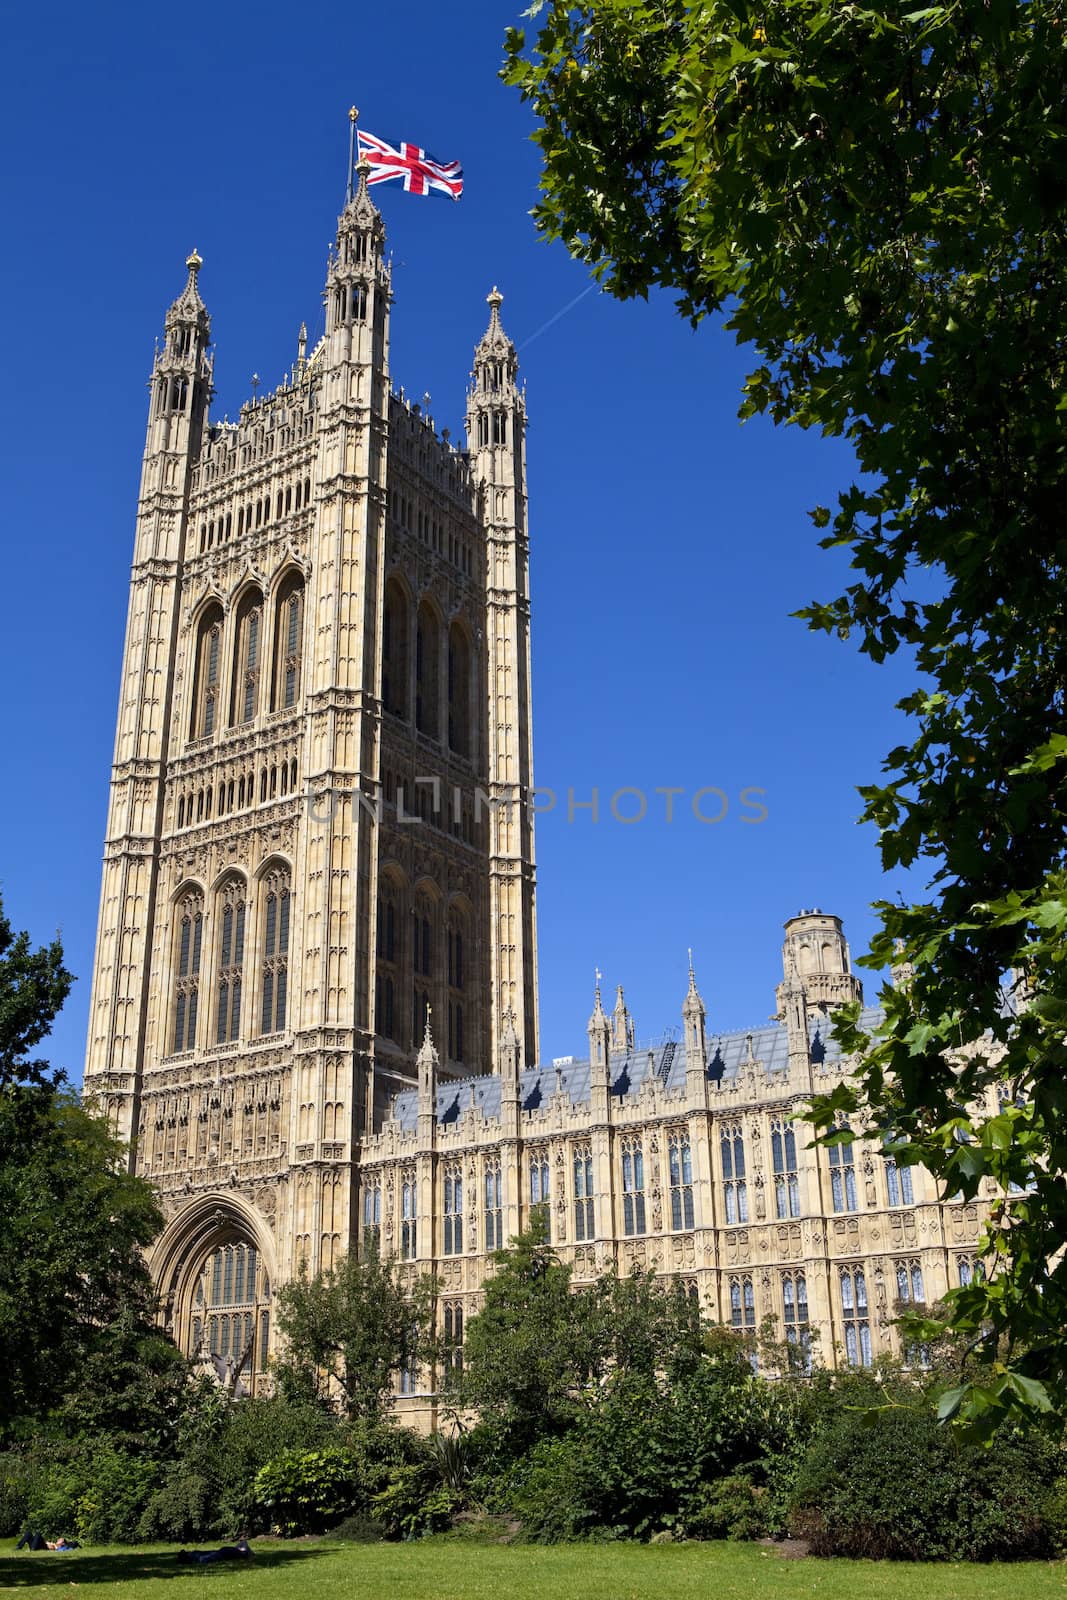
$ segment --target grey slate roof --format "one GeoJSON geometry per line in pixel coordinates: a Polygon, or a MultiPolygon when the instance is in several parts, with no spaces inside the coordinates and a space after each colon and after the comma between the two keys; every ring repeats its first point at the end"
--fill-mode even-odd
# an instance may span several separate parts
{"type": "MultiPolygon", "coordinates": [[[[751,1053],[768,1075],[788,1069],[788,1033],[782,1025],[773,1023],[748,1031],[708,1036],[708,1078],[714,1082],[733,1080],[751,1053]]],[[[660,1045],[612,1057],[612,1094],[624,1098],[636,1093],[651,1071],[671,1090],[681,1090],[685,1080],[685,1047],[670,1039],[660,1045]]],[[[557,1092],[557,1079],[574,1104],[587,1103],[590,1097],[590,1062],[573,1060],[559,1067],[534,1067],[520,1074],[520,1104],[529,1112],[544,1104],[557,1092]]],[[[437,1123],[448,1126],[474,1106],[489,1120],[499,1119],[501,1079],[495,1074],[441,1084],[436,1094],[437,1123]]],[[[821,1014],[808,1019],[812,1061],[832,1063],[840,1057],[840,1048],[830,1036],[830,1022],[821,1014]]],[[[417,1118],[417,1092],[412,1090],[400,1093],[393,1102],[392,1118],[405,1130],[415,1130],[417,1118]]],[[[860,1024],[870,1030],[883,1016],[878,1007],[868,1007],[861,1012],[860,1024]]]]}

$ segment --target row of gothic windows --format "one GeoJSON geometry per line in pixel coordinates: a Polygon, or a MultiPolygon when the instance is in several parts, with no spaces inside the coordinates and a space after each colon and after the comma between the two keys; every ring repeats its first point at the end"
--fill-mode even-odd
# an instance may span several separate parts
{"type": "MultiPolygon", "coordinates": [[[[205,895],[197,886],[186,890],[178,903],[175,936],[172,1049],[176,1054],[197,1048],[202,993],[212,993],[211,1042],[222,1044],[239,1040],[245,1022],[246,942],[249,902],[245,877],[234,873],[221,884],[214,898],[217,937],[210,977],[203,972],[205,912],[205,895]]],[[[291,908],[291,887],[289,869],[279,866],[265,873],[259,884],[258,1016],[256,1030],[262,1036],[282,1031],[286,1026],[291,908]]]]}
{"type": "MultiPolygon", "coordinates": [[[[300,692],[303,647],[304,585],[300,574],[292,572],[282,582],[273,605],[272,648],[268,651],[268,616],[262,591],[251,588],[242,596],[233,618],[229,675],[228,726],[232,728],[251,723],[264,708],[274,711],[296,707],[300,692]]],[[[222,725],[224,713],[225,621],[221,604],[210,605],[201,616],[197,632],[190,737],[195,739],[212,737],[222,725]]]]}
{"type": "MultiPolygon", "coordinates": [[[[308,476],[277,490],[273,516],[278,519],[310,504],[311,482],[308,476]]],[[[269,490],[264,496],[237,508],[236,533],[237,537],[269,523],[271,519],[271,496],[269,490]]],[[[199,553],[203,553],[228,539],[233,531],[233,511],[228,511],[201,522],[199,534],[199,553]]]]}
{"type": "Polygon", "coordinates": [[[439,910],[430,898],[419,892],[408,910],[404,887],[387,875],[379,892],[376,942],[377,968],[375,992],[377,1034],[416,1049],[423,1038],[428,1007],[440,1003],[435,996],[441,995],[447,1017],[447,1058],[455,1062],[464,1062],[466,1051],[465,1022],[466,961],[469,942],[466,916],[455,907],[446,914],[443,946],[439,936],[439,910]],[[405,1039],[405,1024],[398,998],[409,983],[411,998],[410,1031],[405,1039]]]}
{"type": "Polygon", "coordinates": [[[190,1325],[191,1355],[206,1355],[228,1363],[234,1377],[266,1371],[269,1346],[271,1286],[254,1245],[242,1240],[217,1247],[207,1258],[200,1269],[193,1299],[190,1325]]]}
{"type": "MultiPolygon", "coordinates": [[[[214,785],[187,791],[179,796],[175,825],[180,828],[211,819],[213,814],[220,817],[256,804],[256,787],[254,770],[250,770],[238,778],[219,781],[216,805],[214,785]]],[[[296,792],[298,779],[298,765],[296,757],[260,768],[258,798],[261,803],[296,792]]]]}
{"type": "MultiPolygon", "coordinates": [[[[633,1137],[622,1140],[619,1163],[623,1235],[640,1236],[647,1232],[645,1156],[641,1138],[633,1137]]],[[[669,1231],[690,1231],[695,1225],[692,1155],[687,1133],[672,1134],[667,1145],[669,1231]]],[[[745,1224],[749,1219],[743,1132],[739,1124],[727,1124],[720,1129],[720,1157],[723,1175],[724,1219],[728,1225],[745,1224]]],[[[798,1217],[800,1209],[796,1159],[796,1135],[791,1125],[777,1119],[772,1124],[772,1161],[778,1219],[798,1217]]],[[[574,1238],[579,1243],[595,1239],[593,1154],[590,1145],[576,1144],[572,1154],[572,1195],[574,1238]]],[[[462,1179],[458,1171],[445,1177],[445,1254],[462,1253],[462,1179]]],[[[552,1181],[547,1149],[537,1149],[528,1156],[529,1205],[549,1207],[552,1197],[552,1181]]],[[[501,1179],[498,1165],[492,1167],[493,1178],[485,1177],[486,1250],[499,1249],[499,1223],[492,1220],[501,1214],[501,1179]]],[[[898,1169],[889,1157],[885,1162],[889,1204],[912,1203],[909,1168],[898,1169]]],[[[839,1176],[842,1198],[848,1200],[851,1163],[840,1160],[850,1146],[831,1146],[831,1174],[839,1176]]],[[[921,1279],[911,1279],[910,1296],[913,1301],[921,1296],[921,1279]]],[[[898,1284],[898,1299],[907,1299],[903,1285],[898,1284]]],[[[546,1212],[546,1236],[551,1224],[550,1213],[546,1212]]]]}
{"type": "Polygon", "coordinates": [[[418,732],[439,743],[444,735],[449,749],[462,757],[472,754],[472,707],[475,688],[471,642],[465,626],[454,620],[446,630],[433,606],[423,600],[414,615],[406,593],[394,579],[386,584],[382,626],[382,705],[387,714],[406,722],[412,720],[412,700],[414,696],[414,724],[418,732]],[[445,692],[442,705],[442,676],[445,692]]]}

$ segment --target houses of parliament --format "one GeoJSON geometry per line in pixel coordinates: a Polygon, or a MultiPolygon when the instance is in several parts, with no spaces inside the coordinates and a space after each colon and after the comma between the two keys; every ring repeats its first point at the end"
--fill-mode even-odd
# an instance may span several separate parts
{"type": "MultiPolygon", "coordinates": [[[[940,1200],[926,1171],[896,1165],[874,1138],[815,1151],[795,1109],[847,1070],[829,1033],[834,1007],[863,998],[839,919],[817,910],[789,918],[773,1023],[748,1034],[717,1034],[690,972],[680,980],[681,1038],[639,1049],[623,992],[593,999],[587,1058],[540,1062],[538,1044],[525,399],[495,288],[467,389],[465,449],[392,386],[389,353],[391,289],[383,225],[361,168],[339,222],[325,280],[325,334],[310,351],[303,327],[287,380],[244,404],[235,422],[213,420],[210,326],[194,250],[152,367],[105,849],[85,1081],[156,1188],[167,1223],[150,1256],[168,1327],[179,1344],[246,1393],[268,1388],[276,1338],[271,1299],[304,1261],[313,1272],[374,1241],[401,1273],[437,1276],[441,1333],[455,1358],[495,1251],[545,1206],[551,1242],[582,1281],[607,1269],[654,1271],[697,1300],[709,1320],[752,1331],[767,1317],[823,1364],[863,1363],[898,1345],[899,1306],[933,1301],[976,1271],[981,1206],[940,1200]]],[[[423,1423],[434,1415],[434,1373],[402,1374],[396,1407],[423,1423]]]]}

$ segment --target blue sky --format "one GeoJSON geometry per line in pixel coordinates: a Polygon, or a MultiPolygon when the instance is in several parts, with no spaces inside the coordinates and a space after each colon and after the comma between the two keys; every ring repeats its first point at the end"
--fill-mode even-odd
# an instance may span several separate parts
{"type": "MultiPolygon", "coordinates": [[[[886,892],[872,830],[857,828],[857,783],[873,781],[901,726],[892,706],[909,682],[903,662],[875,669],[849,645],[811,635],[789,612],[838,591],[844,564],[820,551],[805,512],[847,482],[849,454],[836,443],[735,418],[747,356],[714,324],[691,331],[665,297],[623,305],[591,292],[550,324],[588,285],[586,272],[532,230],[538,166],[528,110],[497,79],[503,33],[522,5],[488,0],[470,7],[235,4],[182,12],[156,4],[63,4],[21,8],[8,19],[2,94],[6,244],[3,254],[6,621],[1,637],[9,779],[0,788],[0,884],[10,918],[42,941],[59,927],[78,983],[54,1034],[53,1059],[80,1076],[139,467],[153,342],[195,244],[216,345],[217,416],[237,414],[255,372],[272,388],[295,357],[300,320],[318,336],[326,252],[343,198],[349,103],[367,128],[463,160],[467,189],[459,204],[378,189],[394,258],[393,379],[411,395],[429,393],[436,422],[459,432],[472,349],[487,320],[485,293],[497,282],[528,386],[536,781],[560,797],[538,828],[542,1056],[582,1049],[595,967],[625,986],[641,1040],[677,1026],[691,945],[712,1030],[746,1027],[767,1018],[780,972],[781,922],[804,905],[840,913],[858,955],[873,927],[868,902],[886,892]],[[626,786],[647,794],[647,816],[627,825],[612,817],[611,796],[626,786]],[[692,814],[696,790],[723,790],[730,807],[717,824],[692,814]],[[743,788],[764,790],[765,822],[744,823],[743,788]],[[599,790],[600,816],[567,809],[599,790]],[[683,789],[666,821],[666,787],[683,789]]],[[[723,802],[709,793],[698,804],[712,818],[723,802]]]]}

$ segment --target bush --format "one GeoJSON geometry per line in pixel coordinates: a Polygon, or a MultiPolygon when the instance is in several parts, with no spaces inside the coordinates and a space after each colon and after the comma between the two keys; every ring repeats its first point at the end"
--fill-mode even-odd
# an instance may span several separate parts
{"type": "Polygon", "coordinates": [[[0,1455],[0,1538],[14,1537],[22,1531],[26,1520],[30,1488],[31,1464],[26,1456],[11,1453],[0,1455]]]}
{"type": "Polygon", "coordinates": [[[168,1471],[161,1485],[149,1498],[138,1527],[138,1538],[145,1540],[172,1540],[184,1542],[199,1539],[215,1520],[213,1485],[208,1479],[177,1464],[168,1471]]]}
{"type": "Polygon", "coordinates": [[[1067,1558],[1067,1477],[1060,1477],[1054,1483],[1045,1499],[1042,1511],[1043,1519],[1052,1555],[1059,1559],[1067,1558]]]}
{"type": "Polygon", "coordinates": [[[381,1524],[374,1518],[361,1513],[357,1513],[344,1518],[337,1526],[329,1530],[330,1537],[348,1542],[363,1543],[381,1542],[385,1537],[385,1532],[381,1524]]]}
{"type": "Polygon", "coordinates": [[[367,1509],[365,1490],[359,1480],[357,1462],[353,1452],[340,1446],[329,1446],[318,1450],[289,1451],[262,1467],[256,1474],[252,1488],[252,1505],[256,1514],[287,1536],[321,1532],[350,1514],[367,1509]]]}
{"type": "Polygon", "coordinates": [[[683,1516],[685,1536],[700,1539],[752,1540],[767,1535],[771,1530],[765,1487],[755,1485],[750,1474],[734,1474],[704,1487],[690,1499],[683,1516]]]}
{"type": "Polygon", "coordinates": [[[434,1465],[428,1461],[392,1468],[386,1486],[373,1496],[371,1503],[374,1515],[380,1521],[388,1537],[409,1539],[447,1530],[462,1504],[460,1497],[445,1483],[441,1481],[434,1465]]]}
{"type": "Polygon", "coordinates": [[[96,1449],[85,1461],[81,1476],[81,1488],[76,1502],[74,1530],[78,1539],[86,1544],[135,1542],[139,1535],[139,1526],[147,1503],[158,1482],[158,1467],[154,1461],[118,1453],[108,1443],[96,1449]]]}
{"type": "Polygon", "coordinates": [[[791,1531],[808,1539],[815,1554],[913,1560],[1001,1560],[1046,1555],[1053,1539],[1045,1519],[1049,1491],[1062,1465],[1062,1452],[1043,1437],[1003,1433],[986,1449],[959,1444],[919,1398],[912,1408],[899,1407],[880,1413],[873,1427],[859,1414],[840,1416],[815,1437],[798,1474],[790,1514],[791,1531]]]}

